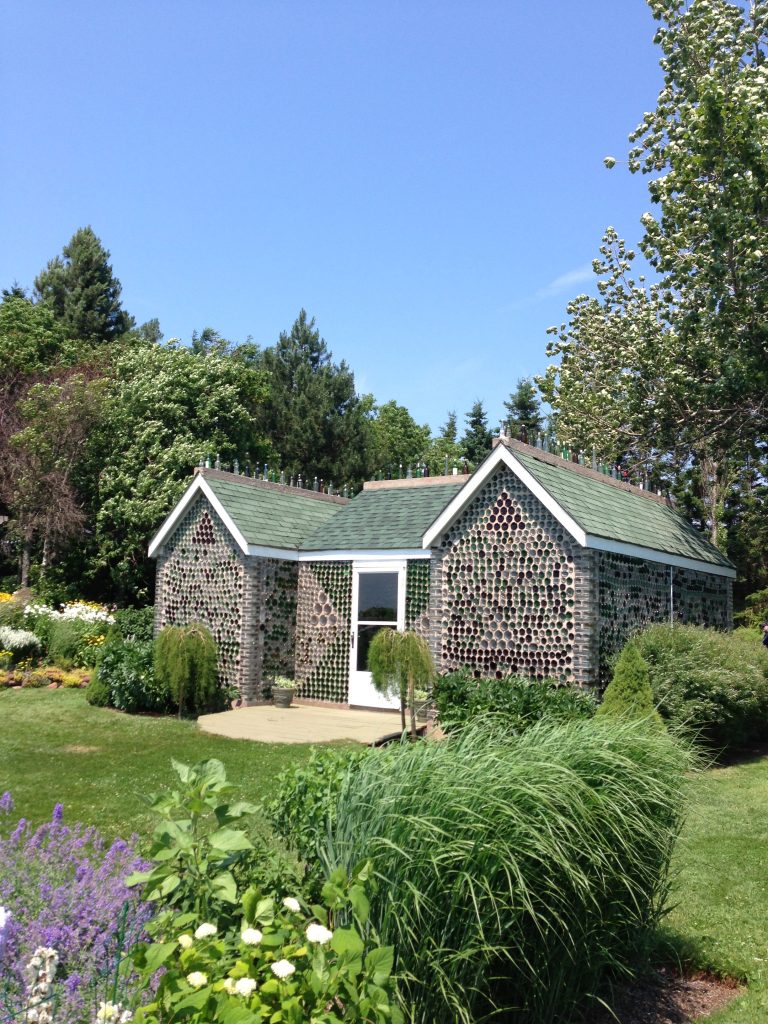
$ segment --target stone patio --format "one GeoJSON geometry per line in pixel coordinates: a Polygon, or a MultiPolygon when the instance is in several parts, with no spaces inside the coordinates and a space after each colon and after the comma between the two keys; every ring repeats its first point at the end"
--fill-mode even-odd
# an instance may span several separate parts
{"type": "Polygon", "coordinates": [[[204,731],[234,739],[245,739],[268,743],[319,743],[348,740],[368,744],[400,730],[400,711],[369,711],[307,705],[298,702],[289,708],[282,709],[269,705],[254,706],[198,717],[198,727],[204,731]]]}

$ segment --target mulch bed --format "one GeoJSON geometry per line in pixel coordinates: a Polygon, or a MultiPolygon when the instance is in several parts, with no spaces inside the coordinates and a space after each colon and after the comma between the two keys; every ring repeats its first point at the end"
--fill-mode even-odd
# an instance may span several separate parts
{"type": "Polygon", "coordinates": [[[593,1015],[593,1024],[672,1024],[691,1024],[695,1021],[705,1020],[707,1016],[726,1005],[743,992],[744,988],[732,979],[725,979],[701,972],[683,977],[668,969],[662,969],[623,987],[614,997],[613,1015],[606,1011],[593,1015]]]}

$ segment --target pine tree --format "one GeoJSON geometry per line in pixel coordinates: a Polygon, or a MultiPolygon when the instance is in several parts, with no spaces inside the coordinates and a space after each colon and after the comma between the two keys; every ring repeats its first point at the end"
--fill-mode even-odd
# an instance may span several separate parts
{"type": "Polygon", "coordinates": [[[464,456],[471,466],[476,467],[487,455],[491,451],[492,433],[488,427],[487,416],[482,401],[477,399],[466,417],[467,428],[461,442],[464,456]]]}
{"type": "Polygon", "coordinates": [[[504,406],[507,412],[508,428],[511,435],[532,443],[536,434],[542,430],[543,422],[537,388],[531,378],[519,378],[515,390],[511,393],[508,401],[504,402],[504,406]]]}
{"type": "Polygon", "coordinates": [[[121,284],[113,274],[108,252],[90,227],[78,229],[64,249],[62,257],[56,256],[35,279],[35,293],[37,298],[49,306],[70,337],[91,346],[115,340],[132,328],[134,320],[120,305],[121,284]]]}
{"type": "Polygon", "coordinates": [[[356,394],[354,376],[346,363],[334,364],[331,353],[315,326],[315,320],[302,309],[290,332],[282,332],[276,346],[265,349],[261,356],[261,365],[269,372],[270,392],[263,409],[260,425],[280,457],[282,467],[290,474],[318,477],[339,484],[349,481],[359,482],[370,474],[372,469],[374,442],[370,418],[372,406],[356,394]]]}

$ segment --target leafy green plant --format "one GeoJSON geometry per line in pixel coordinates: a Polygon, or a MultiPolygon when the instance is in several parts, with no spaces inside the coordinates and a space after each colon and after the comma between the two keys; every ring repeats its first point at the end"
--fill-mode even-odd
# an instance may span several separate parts
{"type": "Polygon", "coordinates": [[[328,747],[314,748],[305,766],[286,769],[275,778],[274,796],[264,804],[265,812],[275,832],[305,865],[306,883],[316,888],[322,875],[318,854],[319,845],[335,825],[337,804],[342,787],[347,778],[370,753],[368,749],[339,749],[328,747]]]}
{"type": "Polygon", "coordinates": [[[426,640],[414,631],[399,631],[384,627],[373,636],[368,653],[368,666],[376,689],[383,694],[400,697],[401,729],[406,730],[405,710],[409,710],[411,735],[415,737],[417,733],[414,689],[425,689],[430,686],[435,674],[434,664],[426,640]]]}
{"type": "Polygon", "coordinates": [[[159,684],[167,689],[178,708],[179,718],[187,705],[197,713],[214,708],[221,703],[222,697],[217,685],[217,646],[209,630],[199,622],[183,626],[166,626],[160,631],[155,642],[154,663],[156,676],[159,684]]]}
{"type": "Polygon", "coordinates": [[[634,644],[630,642],[623,649],[617,659],[612,679],[605,691],[602,702],[596,711],[597,717],[612,716],[624,716],[645,719],[659,726],[663,726],[662,718],[654,706],[648,665],[634,644]]]}
{"type": "Polygon", "coordinates": [[[155,925],[160,941],[136,948],[135,960],[144,977],[147,990],[160,968],[164,969],[155,992],[135,1013],[135,1024],[163,1024],[170,1020],[184,1020],[194,1024],[232,1024],[249,1021],[296,1023],[345,1021],[369,1024],[403,1024],[404,1018],[394,1000],[395,984],[392,974],[394,950],[380,946],[368,927],[368,891],[373,886],[370,865],[363,865],[349,877],[342,871],[335,872],[323,889],[322,902],[309,908],[292,894],[278,902],[253,888],[246,892],[228,931],[191,913],[160,917],[155,925]]]}
{"type": "Polygon", "coordinates": [[[674,625],[653,625],[637,635],[633,641],[648,665],[654,701],[663,718],[674,726],[688,731],[703,744],[715,749],[737,747],[768,735],[768,649],[762,647],[759,634],[750,630],[738,630],[731,634],[696,626],[674,625]]]}
{"type": "Polygon", "coordinates": [[[394,946],[403,999],[413,1022],[453,1021],[467,1023],[486,1018],[541,1024],[571,1019],[577,1004],[600,988],[608,972],[627,971],[638,947],[663,914],[668,890],[669,861],[682,820],[684,773],[691,763],[689,750],[665,732],[631,720],[574,721],[562,724],[539,723],[517,737],[507,734],[500,715],[478,720],[442,742],[402,745],[363,760],[350,775],[341,792],[335,825],[321,851],[328,867],[349,867],[370,856],[380,887],[371,902],[371,921],[384,942],[394,946]]]}
{"type": "Polygon", "coordinates": [[[504,717],[505,728],[511,733],[520,734],[540,720],[561,721],[589,718],[594,714],[597,703],[591,692],[575,686],[563,685],[554,680],[535,680],[519,676],[509,676],[503,679],[487,678],[476,679],[470,670],[465,669],[436,678],[433,694],[441,727],[447,732],[455,732],[479,717],[492,713],[504,717]]]}
{"type": "Polygon", "coordinates": [[[118,610],[114,614],[114,623],[111,632],[116,633],[126,640],[132,639],[141,642],[147,642],[152,641],[154,634],[154,606],[149,606],[140,608],[127,608],[118,610]]]}
{"type": "Polygon", "coordinates": [[[46,617],[42,616],[36,621],[36,629],[46,630],[48,653],[51,660],[65,668],[73,667],[88,667],[94,665],[97,659],[98,642],[93,643],[105,635],[108,627],[104,622],[94,622],[76,618],[48,618],[45,626],[46,617]]]}
{"type": "Polygon", "coordinates": [[[744,599],[744,608],[734,615],[734,619],[742,625],[748,628],[758,628],[768,620],[768,587],[750,594],[744,599]]]}
{"type": "Polygon", "coordinates": [[[119,633],[111,631],[103,647],[97,672],[99,678],[109,689],[112,705],[119,709],[131,713],[144,711],[157,712],[168,711],[171,706],[171,694],[157,679],[154,670],[154,649],[152,641],[142,641],[130,638],[126,639],[119,633]]]}
{"type": "Polygon", "coordinates": [[[144,884],[144,898],[193,914],[204,920],[228,918],[239,899],[233,869],[253,851],[253,844],[244,830],[231,827],[233,823],[257,811],[256,805],[233,800],[234,788],[227,780],[224,766],[217,759],[210,759],[191,767],[173,760],[172,765],[179,781],[179,788],[147,797],[147,804],[163,819],[154,832],[149,854],[154,863],[150,871],[131,875],[130,884],[144,884]]]}

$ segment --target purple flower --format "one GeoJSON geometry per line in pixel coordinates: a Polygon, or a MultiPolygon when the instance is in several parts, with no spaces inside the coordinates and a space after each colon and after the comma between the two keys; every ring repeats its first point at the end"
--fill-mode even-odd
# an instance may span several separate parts
{"type": "MultiPolygon", "coordinates": [[[[0,1024],[13,1018],[24,1006],[23,967],[37,946],[54,947],[60,956],[56,1024],[72,1024],[91,1017],[90,1008],[96,988],[104,989],[128,949],[144,936],[144,925],[151,916],[150,906],[141,899],[140,890],[126,888],[123,879],[133,871],[149,867],[136,854],[134,841],[119,840],[107,847],[97,830],[79,824],[69,827],[62,824],[62,804],[56,803],[51,821],[34,829],[22,818],[9,835],[0,828],[0,905],[11,913],[0,933],[6,950],[0,956],[0,1024]]],[[[121,973],[122,990],[129,997],[130,975],[121,973]]],[[[6,806],[13,806],[9,793],[2,798],[6,806]]]]}
{"type": "Polygon", "coordinates": [[[9,791],[5,791],[0,798],[0,813],[10,813],[13,809],[14,804],[11,793],[9,791]]]}

